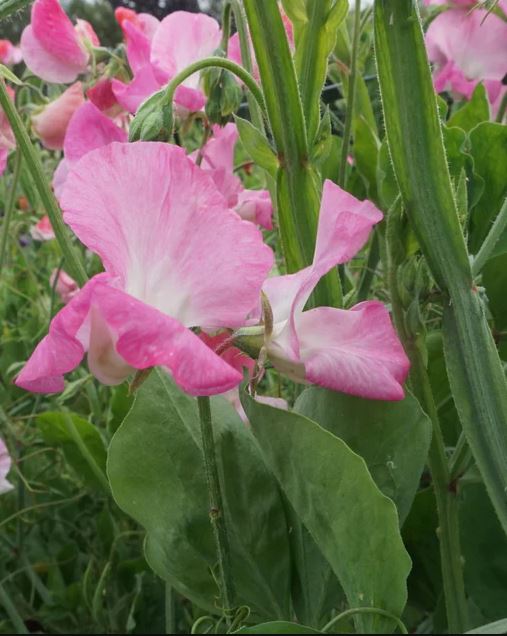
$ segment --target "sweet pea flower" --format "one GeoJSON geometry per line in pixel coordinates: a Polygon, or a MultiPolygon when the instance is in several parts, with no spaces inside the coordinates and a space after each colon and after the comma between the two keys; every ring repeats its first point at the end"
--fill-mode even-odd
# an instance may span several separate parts
{"type": "MultiPolygon", "coordinates": [[[[201,168],[210,173],[218,188],[226,199],[230,207],[235,209],[241,217],[268,229],[272,229],[272,205],[269,193],[265,190],[251,190],[243,188],[241,180],[234,173],[234,149],[239,137],[237,126],[233,123],[228,123],[222,128],[213,125],[213,136],[200,151],[202,159],[201,168]]],[[[192,155],[194,159],[198,156],[197,152],[192,155]]]]}
{"type": "Polygon", "coordinates": [[[7,480],[7,475],[11,469],[12,461],[7,448],[3,440],[0,437],[0,494],[4,494],[9,491],[13,490],[14,486],[7,480]]]}
{"type": "Polygon", "coordinates": [[[502,81],[507,69],[507,23],[493,13],[487,16],[487,10],[479,9],[470,11],[468,7],[450,9],[439,14],[431,23],[426,34],[426,43],[429,60],[434,63],[434,85],[437,92],[449,90],[469,99],[478,83],[483,81],[491,103],[496,102],[503,91],[502,81]]]}
{"type": "MultiPolygon", "coordinates": [[[[216,20],[204,14],[176,11],[164,18],[157,27],[151,38],[130,20],[123,20],[122,25],[126,39],[128,61],[134,75],[133,79],[128,85],[118,80],[113,80],[113,90],[120,104],[134,114],[145,99],[165,85],[182,70],[192,63],[213,54],[219,45],[221,37],[220,26],[216,20]]],[[[200,74],[196,73],[183,82],[177,89],[175,95],[175,104],[187,111],[198,111],[205,105],[206,99],[199,87],[200,74]]]]}
{"type": "Polygon", "coordinates": [[[42,242],[54,239],[55,235],[51,224],[48,216],[44,215],[37,223],[30,228],[30,234],[33,239],[42,242]]]}
{"type": "Polygon", "coordinates": [[[111,115],[117,114],[121,109],[118,104],[112,88],[112,79],[105,77],[99,80],[92,86],[86,90],[86,96],[99,110],[111,115]]]}
{"type": "Polygon", "coordinates": [[[0,63],[8,66],[17,64],[22,61],[22,56],[20,48],[14,45],[10,40],[4,39],[0,39],[0,63]]]}
{"type": "Polygon", "coordinates": [[[336,265],[347,262],[363,247],[373,226],[382,219],[382,213],[369,201],[360,201],[327,179],[324,186],[313,265],[294,274],[268,278],[263,287],[273,312],[273,334],[267,337],[267,354],[274,367],[297,382],[312,383],[337,391],[372,399],[399,400],[404,397],[403,384],[409,369],[409,362],[394,330],[387,309],[378,301],[363,301],[349,310],[321,307],[304,311],[305,304],[320,278],[336,265]]]}
{"type": "Polygon", "coordinates": [[[78,283],[63,270],[54,269],[51,274],[49,282],[52,289],[53,287],[63,303],[66,304],[78,293],[79,289],[78,283]]]}
{"type": "Polygon", "coordinates": [[[75,111],[68,125],[63,145],[64,155],[53,176],[53,188],[59,200],[70,169],[80,159],[89,152],[113,142],[127,142],[127,133],[120,128],[91,102],[86,102],[75,111]]]}
{"type": "Polygon", "coordinates": [[[74,113],[84,102],[83,90],[81,82],[76,82],[67,89],[55,100],[48,105],[38,114],[32,117],[32,126],[34,131],[40,139],[42,143],[46,148],[54,150],[62,150],[67,127],[74,113]]]}
{"type": "MultiPolygon", "coordinates": [[[[424,0],[424,5],[444,5],[460,7],[466,7],[469,9],[478,6],[486,4],[487,0],[424,0]]],[[[506,14],[507,12],[507,0],[499,0],[498,5],[506,14]]]]}
{"type": "Polygon", "coordinates": [[[160,23],[156,17],[148,13],[138,13],[131,9],[124,7],[119,7],[115,9],[114,15],[126,38],[128,37],[128,31],[126,25],[131,24],[151,41],[153,38],[155,32],[160,23]]]}
{"type": "Polygon", "coordinates": [[[209,395],[227,391],[241,382],[242,375],[212,351],[191,329],[200,326],[229,327],[242,324],[257,302],[262,284],[273,263],[273,253],[263,244],[260,232],[230,209],[210,178],[189,159],[181,148],[163,143],[136,142],[131,144],[113,143],[87,153],[73,167],[66,181],[60,202],[66,222],[86,246],[101,257],[106,271],[93,277],[52,320],[48,334],[39,344],[16,380],[17,385],[31,391],[49,393],[64,390],[63,375],[78,366],[86,352],[90,371],[103,383],[113,385],[122,382],[134,371],[159,366],[166,368],[183,390],[193,395],[209,395]]]}
{"type": "Polygon", "coordinates": [[[20,44],[23,58],[27,66],[33,73],[47,82],[58,83],[66,83],[73,82],[78,75],[86,71],[90,56],[87,46],[98,44],[98,39],[90,24],[81,19],[75,28],[57,0],[35,0],[31,14],[31,23],[23,31],[20,44]]]}
{"type": "MultiPolygon", "coordinates": [[[[8,155],[16,146],[15,138],[8,120],[2,108],[0,108],[0,177],[3,173],[7,165],[8,155]]],[[[14,101],[14,92],[8,85],[6,88],[10,98],[14,101]]]]}

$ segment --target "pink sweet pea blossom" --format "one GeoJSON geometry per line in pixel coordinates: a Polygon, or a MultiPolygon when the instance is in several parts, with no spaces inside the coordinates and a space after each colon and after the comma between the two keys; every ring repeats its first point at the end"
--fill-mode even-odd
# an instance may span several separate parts
{"type": "Polygon", "coordinates": [[[7,479],[7,475],[11,469],[12,461],[7,448],[3,440],[0,437],[0,494],[3,494],[12,490],[14,487],[7,479]]]}
{"type": "Polygon", "coordinates": [[[156,30],[160,23],[158,19],[150,14],[141,12],[140,14],[131,9],[124,7],[119,7],[115,9],[115,17],[123,31],[126,38],[127,37],[126,24],[129,23],[131,24],[140,31],[151,41],[156,30]]]}
{"type": "Polygon", "coordinates": [[[72,117],[67,129],[63,146],[65,158],[61,160],[53,176],[53,187],[58,200],[61,196],[70,168],[82,157],[89,152],[113,142],[127,142],[127,133],[120,128],[91,102],[87,102],[78,108],[72,117]]]}
{"type": "Polygon", "coordinates": [[[64,304],[66,304],[79,292],[79,287],[75,280],[62,270],[54,269],[51,274],[49,281],[51,288],[54,286],[56,292],[64,304]]]}
{"type": "MultiPolygon", "coordinates": [[[[487,0],[424,0],[424,5],[445,5],[461,7],[466,7],[469,9],[478,6],[481,4],[486,4],[487,0]]],[[[503,11],[507,13],[507,0],[499,0],[498,5],[503,11]]]]}
{"type": "Polygon", "coordinates": [[[210,178],[187,157],[182,149],[168,144],[138,142],[130,144],[113,143],[88,153],[77,162],[68,176],[61,199],[65,220],[84,244],[103,259],[105,272],[93,277],[53,319],[48,334],[38,346],[16,380],[17,385],[34,392],[58,392],[64,388],[63,375],[76,367],[87,352],[89,370],[104,384],[119,384],[134,370],[160,366],[169,370],[178,385],[192,395],[207,395],[224,392],[239,384],[242,375],[207,347],[191,328],[201,326],[232,327],[241,325],[257,303],[261,286],[274,261],[271,250],[263,244],[260,232],[230,209],[210,178]]]}
{"type": "Polygon", "coordinates": [[[30,232],[33,239],[41,242],[51,240],[55,238],[55,235],[48,216],[44,215],[36,224],[31,227],[30,232]]]}
{"type": "Polygon", "coordinates": [[[112,79],[105,77],[99,80],[92,86],[86,90],[86,97],[100,110],[108,114],[113,115],[117,114],[121,109],[118,104],[112,88],[112,79]]]}
{"type": "Polygon", "coordinates": [[[477,83],[483,81],[492,104],[497,100],[503,91],[502,81],[507,69],[507,23],[494,14],[487,15],[487,11],[480,9],[471,11],[465,7],[447,10],[439,14],[431,23],[426,34],[426,43],[429,60],[435,64],[434,85],[437,92],[448,90],[463,96],[469,100],[477,83]]]}
{"type": "Polygon", "coordinates": [[[64,140],[67,127],[74,113],[84,102],[83,90],[81,82],[77,82],[66,90],[55,100],[48,105],[38,114],[32,117],[32,124],[34,132],[36,133],[45,147],[54,150],[61,150],[63,147],[64,140]]]}
{"type": "MultiPolygon", "coordinates": [[[[3,110],[0,107],[0,177],[3,173],[7,165],[8,155],[16,146],[15,137],[5,114],[3,110]]],[[[14,91],[8,86],[6,86],[10,98],[14,101],[14,91]]]]}
{"type": "Polygon", "coordinates": [[[78,75],[86,71],[90,55],[86,46],[98,42],[91,26],[83,20],[75,28],[70,20],[60,5],[59,0],[35,0],[31,14],[31,23],[23,31],[20,43],[24,61],[29,69],[36,75],[48,82],[59,83],[66,83],[73,82],[78,75]]]}
{"type": "MultiPolygon", "coordinates": [[[[234,148],[240,136],[235,123],[228,123],[225,127],[213,126],[213,136],[206,144],[201,151],[202,161],[200,167],[209,172],[220,191],[226,199],[230,207],[234,208],[241,217],[269,229],[272,229],[272,205],[269,193],[265,190],[251,190],[243,188],[241,181],[234,173],[234,148]]],[[[198,153],[194,153],[194,159],[198,153]]]]}
{"type": "MultiPolygon", "coordinates": [[[[176,11],[164,18],[155,31],[152,38],[132,20],[123,20],[122,25],[126,40],[128,60],[134,75],[133,80],[128,84],[113,79],[113,90],[120,104],[133,113],[145,99],[165,85],[178,73],[192,63],[212,54],[219,45],[221,37],[218,21],[204,14],[196,14],[183,11],[176,11]]],[[[197,111],[203,108],[206,99],[199,87],[200,77],[198,73],[188,78],[176,90],[175,103],[186,110],[197,111]]]]}
{"type": "Polygon", "coordinates": [[[11,65],[17,64],[22,61],[22,56],[20,48],[12,44],[12,42],[6,39],[0,39],[0,63],[10,66],[11,65]]]}
{"type": "Polygon", "coordinates": [[[314,259],[312,266],[291,275],[268,278],[263,287],[273,309],[274,327],[272,337],[268,338],[267,347],[268,356],[274,367],[296,381],[316,384],[333,390],[373,399],[400,400],[404,395],[402,385],[408,373],[409,363],[392,325],[387,309],[378,301],[362,302],[348,310],[323,307],[303,311],[310,294],[321,277],[337,264],[350,260],[365,243],[372,227],[382,219],[382,213],[369,201],[360,201],[327,179],[324,187],[314,259]]]}

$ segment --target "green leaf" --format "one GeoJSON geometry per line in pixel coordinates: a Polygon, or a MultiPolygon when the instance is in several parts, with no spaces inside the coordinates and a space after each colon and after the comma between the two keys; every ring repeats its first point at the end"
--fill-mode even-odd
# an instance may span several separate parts
{"type": "Polygon", "coordinates": [[[293,410],[311,419],[342,440],[356,453],[364,459],[372,476],[380,490],[396,503],[401,524],[406,517],[412,504],[427,457],[431,436],[431,423],[415,398],[408,393],[403,401],[393,402],[367,400],[328,390],[318,387],[312,387],[305,390],[299,397],[293,410]]]}
{"type": "Polygon", "coordinates": [[[247,153],[253,160],[257,164],[268,172],[272,177],[276,179],[276,175],[279,167],[279,163],[275,153],[264,135],[247,120],[235,116],[235,120],[241,141],[247,153]]]}
{"type": "MultiPolygon", "coordinates": [[[[373,607],[383,609],[400,616],[406,601],[406,581],[410,568],[410,561],[400,537],[397,512],[393,503],[378,490],[362,458],[357,455],[342,441],[311,420],[299,414],[280,410],[257,402],[243,393],[242,402],[265,457],[295,511],[314,539],[339,579],[351,607],[373,607]]],[[[366,633],[388,631],[393,625],[378,616],[364,615],[355,617],[359,629],[366,633]]]]}
{"type": "Polygon", "coordinates": [[[9,68],[2,64],[0,64],[0,76],[2,76],[7,80],[19,86],[23,86],[23,83],[9,68]]]}
{"type": "MultiPolygon", "coordinates": [[[[507,181],[505,177],[505,167],[507,163],[507,126],[490,122],[484,122],[472,130],[470,134],[470,153],[474,160],[474,173],[480,177],[476,185],[475,178],[473,184],[474,189],[479,188],[482,193],[472,212],[470,237],[469,242],[472,253],[477,253],[502,205],[507,193],[507,181]]],[[[495,255],[506,251],[507,239],[507,233],[504,234],[495,248],[495,255]]]]}
{"type": "Polygon", "coordinates": [[[107,482],[105,474],[106,464],[106,450],[99,432],[96,427],[86,420],[74,414],[47,412],[37,417],[36,422],[45,442],[49,445],[61,447],[67,462],[87,486],[107,488],[107,482]],[[76,443],[75,430],[79,437],[79,443],[76,443]],[[69,426],[68,417],[71,421],[74,430],[69,426]]]}
{"type": "MultiPolygon", "coordinates": [[[[216,554],[208,512],[209,506],[202,454],[199,419],[196,401],[180,391],[165,372],[155,369],[138,391],[132,408],[111,442],[108,459],[108,473],[114,497],[121,508],[139,522],[147,530],[146,557],[153,570],[182,594],[207,611],[216,612],[217,585],[209,569],[216,567],[216,554]]],[[[231,559],[238,604],[247,604],[257,618],[288,618],[290,570],[286,519],[276,483],[266,468],[250,430],[242,423],[234,409],[222,398],[213,398],[212,414],[231,552],[231,559]]]]}
{"type": "Polygon", "coordinates": [[[507,618],[491,623],[482,626],[468,631],[464,633],[468,634],[485,634],[489,635],[494,634],[507,634],[507,618]]]}
{"type": "Polygon", "coordinates": [[[281,621],[275,621],[260,624],[250,627],[243,627],[232,633],[237,634],[320,634],[321,632],[303,625],[281,621]]]}
{"type": "Polygon", "coordinates": [[[353,123],[354,149],[354,156],[358,172],[360,173],[364,180],[367,189],[368,197],[374,201],[377,201],[377,167],[380,148],[380,143],[374,131],[363,116],[355,118],[353,123]]]}
{"type": "Polygon", "coordinates": [[[448,122],[449,127],[456,126],[467,132],[471,130],[477,125],[484,121],[488,121],[490,117],[490,110],[488,98],[483,84],[479,83],[475,88],[470,100],[464,102],[464,105],[451,116],[448,122]]]}

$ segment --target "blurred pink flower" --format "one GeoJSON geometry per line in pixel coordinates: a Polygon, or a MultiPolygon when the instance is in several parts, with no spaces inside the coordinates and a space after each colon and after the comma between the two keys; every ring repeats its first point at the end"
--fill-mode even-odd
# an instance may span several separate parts
{"type": "Polygon", "coordinates": [[[471,11],[467,8],[456,8],[441,12],[431,23],[426,34],[426,43],[429,59],[434,65],[434,85],[437,92],[448,90],[463,96],[469,99],[478,83],[483,81],[492,105],[504,90],[502,81],[507,69],[507,23],[494,14],[487,15],[485,10],[479,9],[471,11]]]}
{"type": "Polygon", "coordinates": [[[59,83],[66,83],[73,82],[78,75],[86,71],[90,55],[87,48],[87,44],[96,45],[98,40],[91,26],[85,21],[80,21],[75,28],[70,20],[60,5],[59,0],[35,0],[31,14],[31,23],[23,31],[20,44],[23,58],[28,68],[36,75],[48,82],[59,83]]]}
{"type": "MultiPolygon", "coordinates": [[[[127,57],[134,76],[133,80],[128,84],[113,79],[113,90],[120,104],[131,112],[135,112],[141,103],[148,97],[170,81],[174,76],[190,64],[212,54],[219,45],[221,36],[218,22],[205,14],[196,14],[183,11],[176,11],[164,18],[151,37],[132,20],[123,20],[122,25],[126,40],[127,57]]],[[[200,74],[196,73],[183,82],[175,92],[175,103],[186,110],[195,111],[202,109],[206,101],[205,96],[199,87],[200,74]]]]}
{"type": "Polygon", "coordinates": [[[348,310],[322,307],[304,311],[305,305],[319,279],[337,264],[347,262],[363,247],[373,226],[383,218],[381,213],[370,201],[360,201],[327,179],[324,186],[313,265],[294,274],[268,278],[263,287],[273,310],[274,325],[272,337],[267,342],[268,356],[274,367],[296,381],[316,384],[334,390],[372,399],[399,400],[404,397],[403,384],[409,369],[409,363],[392,325],[387,309],[378,301],[362,302],[348,310]]]}
{"type": "MultiPolygon", "coordinates": [[[[464,7],[471,8],[487,2],[487,0],[424,0],[424,5],[444,5],[460,7],[464,7]]],[[[498,5],[503,11],[507,13],[507,0],[499,0],[498,5]]]]}
{"type": "MultiPolygon", "coordinates": [[[[210,173],[218,188],[232,208],[244,219],[255,223],[268,229],[272,229],[272,205],[269,193],[265,190],[250,190],[244,188],[238,176],[234,174],[234,148],[240,136],[235,123],[228,123],[222,128],[213,125],[213,136],[205,145],[200,152],[202,157],[201,168],[210,173]]],[[[195,159],[200,154],[196,152],[191,156],[195,159]]]]}
{"type": "MultiPolygon", "coordinates": [[[[15,137],[5,114],[3,110],[0,107],[0,177],[3,173],[7,165],[8,155],[16,146],[15,137]]],[[[10,98],[14,101],[14,91],[8,86],[6,86],[10,98]]]]}
{"type": "Polygon", "coordinates": [[[48,334],[38,346],[16,380],[17,385],[35,392],[58,392],[64,388],[63,375],[76,367],[87,351],[90,371],[104,384],[119,384],[134,370],[158,366],[166,367],[182,389],[193,395],[208,395],[227,391],[240,383],[242,375],[213,352],[190,328],[200,326],[233,327],[241,325],[257,303],[261,286],[273,262],[273,253],[263,244],[261,234],[252,224],[242,221],[228,206],[211,179],[188,159],[182,149],[165,143],[136,142],[131,144],[113,143],[88,153],[77,162],[68,176],[61,201],[65,220],[84,244],[102,258],[106,272],[93,277],[53,319],[48,334]]]}
{"type": "Polygon", "coordinates": [[[22,55],[21,50],[18,46],[13,45],[11,41],[6,39],[0,39],[0,63],[7,65],[12,65],[17,64],[22,61],[22,55]]]}
{"type": "Polygon", "coordinates": [[[55,290],[63,303],[66,304],[76,295],[79,290],[79,287],[75,280],[70,277],[66,272],[62,270],[54,269],[51,274],[49,281],[51,288],[55,287],[55,290]]]}
{"type": "Polygon", "coordinates": [[[85,102],[81,82],[76,82],[67,89],[55,100],[48,105],[39,113],[32,117],[32,123],[33,129],[45,147],[54,150],[61,150],[63,147],[64,140],[67,127],[74,113],[85,102]]]}
{"type": "Polygon", "coordinates": [[[34,240],[41,241],[46,241],[54,239],[55,235],[48,216],[44,215],[37,223],[30,228],[30,234],[34,240]]]}
{"type": "Polygon", "coordinates": [[[14,486],[7,480],[7,476],[11,468],[12,461],[7,448],[3,440],[0,437],[0,494],[3,494],[12,490],[13,490],[14,486]]]}

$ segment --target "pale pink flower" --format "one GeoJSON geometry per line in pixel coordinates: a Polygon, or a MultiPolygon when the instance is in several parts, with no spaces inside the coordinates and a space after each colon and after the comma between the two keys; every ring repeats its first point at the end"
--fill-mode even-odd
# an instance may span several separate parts
{"type": "MultiPolygon", "coordinates": [[[[234,172],[234,149],[239,137],[237,126],[233,123],[228,123],[222,129],[218,126],[213,126],[213,136],[205,145],[200,152],[202,157],[201,168],[209,172],[220,191],[226,199],[230,207],[234,209],[241,217],[268,229],[272,229],[272,205],[269,192],[265,190],[250,190],[244,188],[240,179],[234,172]]],[[[195,159],[199,153],[196,152],[191,156],[195,159]]]]}
{"type": "MultiPolygon", "coordinates": [[[[220,44],[221,34],[218,22],[205,14],[196,14],[183,11],[176,11],[167,16],[157,27],[152,38],[131,20],[123,20],[122,25],[126,40],[128,60],[135,78],[128,84],[113,79],[113,90],[120,104],[133,113],[145,99],[165,85],[178,73],[192,63],[213,54],[220,44]]],[[[198,111],[205,105],[206,99],[200,88],[200,74],[196,73],[183,82],[177,89],[175,95],[175,104],[189,111],[198,111]]]]}
{"type": "Polygon", "coordinates": [[[32,117],[32,125],[33,129],[45,147],[54,150],[61,150],[63,147],[64,140],[67,127],[74,113],[84,102],[83,90],[81,82],[77,82],[66,90],[55,100],[48,105],[39,113],[32,117]]]}
{"type": "Polygon", "coordinates": [[[350,260],[366,242],[372,227],[382,219],[382,213],[369,201],[360,201],[327,179],[324,187],[314,259],[312,266],[291,275],[268,278],[263,287],[273,309],[274,325],[272,337],[267,340],[268,356],[274,367],[296,381],[315,384],[334,390],[372,399],[399,400],[404,396],[402,385],[408,373],[409,363],[392,325],[387,309],[378,301],[362,302],[349,310],[321,307],[304,311],[304,307],[319,279],[337,264],[350,260]]]}
{"type": "MultiPolygon", "coordinates": [[[[14,135],[8,120],[3,110],[0,107],[0,176],[2,175],[6,167],[9,153],[16,147],[16,143],[14,135]]],[[[14,101],[14,91],[8,86],[6,86],[10,98],[14,101]]]]}
{"type": "Polygon", "coordinates": [[[0,39],[0,63],[8,66],[20,63],[22,60],[22,54],[20,48],[14,45],[10,40],[4,39],[0,39]]]}
{"type": "Polygon", "coordinates": [[[55,235],[48,216],[44,215],[37,223],[30,228],[30,234],[33,239],[42,242],[54,239],[55,235]]]}
{"type": "Polygon", "coordinates": [[[12,461],[7,448],[3,440],[0,437],[0,494],[3,494],[12,490],[13,490],[14,486],[7,480],[7,476],[11,468],[12,461]]]}
{"type": "Polygon", "coordinates": [[[48,82],[59,83],[66,83],[73,82],[78,75],[86,71],[90,55],[87,46],[91,37],[94,44],[91,26],[86,26],[83,21],[75,28],[70,20],[60,5],[59,0],[35,0],[31,14],[31,23],[23,31],[20,43],[24,61],[29,69],[36,75],[48,82]]]}
{"type": "Polygon", "coordinates": [[[82,157],[89,152],[113,142],[127,142],[127,133],[116,125],[112,120],[105,115],[91,102],[86,102],[75,111],[68,125],[63,145],[64,157],[60,162],[53,176],[53,189],[59,200],[70,169],[82,157]]]}
{"type": "MultiPolygon", "coordinates": [[[[487,0],[424,0],[424,5],[444,5],[460,7],[466,7],[470,9],[476,6],[480,6],[482,4],[486,4],[487,0]]],[[[507,0],[499,0],[498,5],[503,11],[507,13],[507,0]]]]}
{"type": "Polygon", "coordinates": [[[491,103],[495,102],[503,91],[502,81],[507,69],[507,23],[493,13],[487,16],[487,12],[481,9],[470,11],[466,8],[455,8],[440,13],[431,23],[426,34],[426,43],[429,59],[434,65],[434,85],[437,92],[447,90],[469,99],[478,83],[482,81],[486,87],[491,103]]]}
{"type": "Polygon", "coordinates": [[[89,370],[104,384],[119,384],[134,370],[160,366],[169,370],[178,386],[192,395],[208,395],[227,391],[240,383],[242,375],[213,352],[190,328],[199,326],[234,327],[242,324],[257,302],[261,286],[274,261],[271,250],[263,244],[260,232],[229,209],[210,177],[192,163],[181,148],[163,143],[136,142],[131,144],[113,143],[88,153],[73,167],[67,179],[61,199],[64,218],[84,245],[102,258],[106,272],[93,277],[53,319],[48,334],[38,346],[16,380],[17,385],[35,392],[58,392],[64,388],[63,375],[76,367],[87,352],[89,370]]]}
{"type": "Polygon", "coordinates": [[[75,280],[62,270],[54,269],[51,274],[49,281],[51,288],[54,286],[56,292],[64,304],[66,304],[79,292],[79,287],[75,280]]]}

